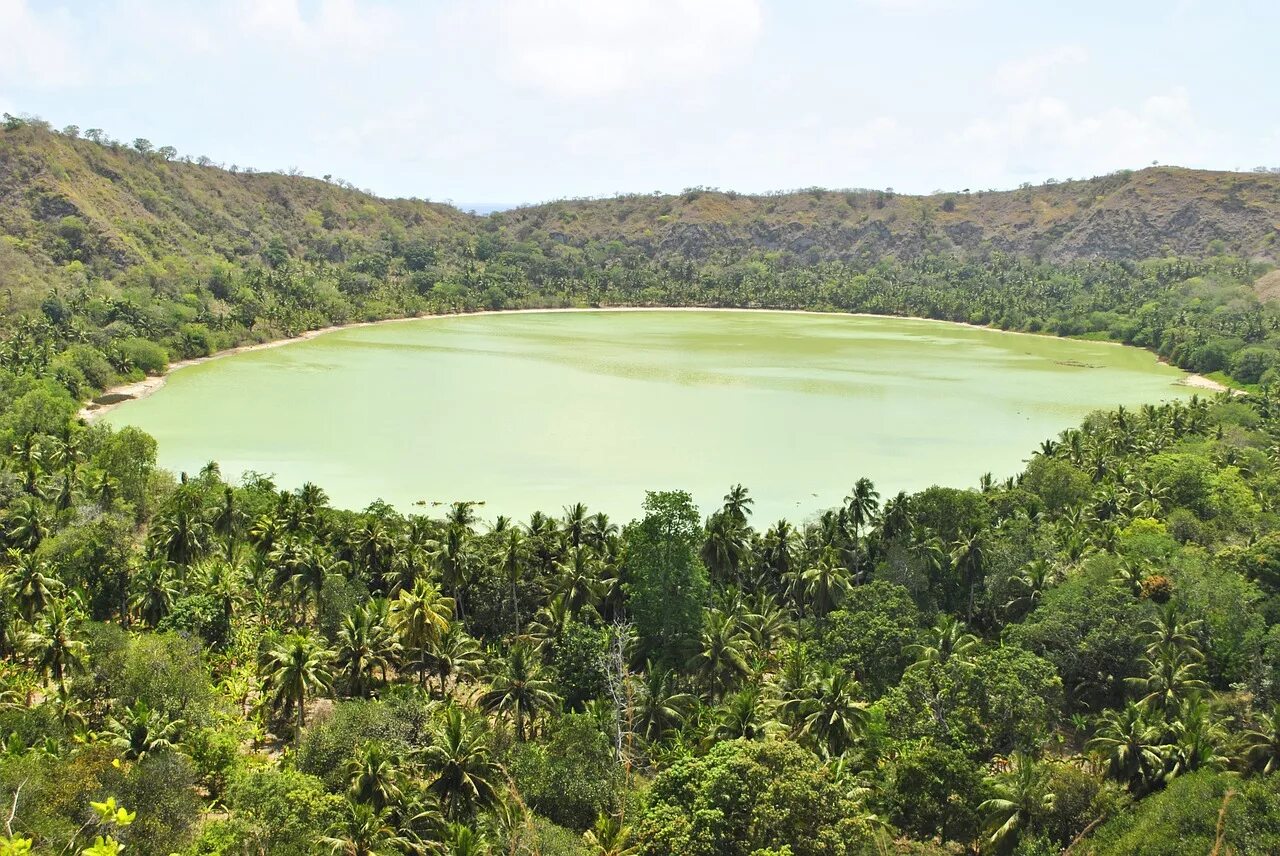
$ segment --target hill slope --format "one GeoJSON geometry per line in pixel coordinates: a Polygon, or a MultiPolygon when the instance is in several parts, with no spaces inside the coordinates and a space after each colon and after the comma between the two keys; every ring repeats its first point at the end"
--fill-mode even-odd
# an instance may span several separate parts
{"type": "Polygon", "coordinates": [[[565,200],[477,218],[446,205],[413,200],[388,200],[316,179],[270,173],[236,173],[68,137],[33,125],[0,131],[0,288],[9,290],[9,309],[30,307],[30,298],[67,276],[67,268],[109,278],[122,271],[174,259],[243,263],[276,254],[344,264],[364,253],[401,255],[416,241],[448,256],[483,233],[505,245],[529,240],[544,246],[623,243],[644,256],[734,260],[754,251],[781,252],[801,262],[918,256],[925,251],[966,254],[987,248],[1059,262],[1081,259],[1139,259],[1167,255],[1202,256],[1223,250],[1245,258],[1280,260],[1280,175],[1200,171],[1166,167],[1010,191],[910,196],[878,191],[805,191],[759,197],[694,189],[677,196],[628,196],[602,200],[565,200]]]}
{"type": "Polygon", "coordinates": [[[1090,179],[1009,191],[908,196],[876,191],[808,191],[759,197],[694,189],[678,196],[632,196],[606,200],[555,202],[496,215],[515,235],[544,231],[569,242],[620,240],[654,250],[703,258],[725,249],[783,251],[814,259],[891,255],[909,258],[927,249],[944,252],[980,250],[983,246],[1062,262],[1078,259],[1140,259],[1166,255],[1203,256],[1222,249],[1244,257],[1280,258],[1280,174],[1218,172],[1160,167],[1090,179]]]}

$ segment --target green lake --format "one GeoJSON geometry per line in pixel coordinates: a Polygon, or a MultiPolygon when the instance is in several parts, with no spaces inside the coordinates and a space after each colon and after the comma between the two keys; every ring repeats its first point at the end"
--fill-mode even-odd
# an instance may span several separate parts
{"type": "Polygon", "coordinates": [[[685,488],[707,510],[737,481],[751,489],[759,525],[785,517],[797,522],[842,500],[859,476],[871,477],[883,495],[939,484],[970,488],[985,471],[1000,478],[1017,473],[1037,445],[1096,409],[1191,397],[1180,373],[1139,349],[916,320],[772,312],[659,310],[516,313],[428,318],[346,329],[285,346],[248,352],[182,368],[153,396],[121,406],[103,417],[113,425],[136,425],[157,437],[161,466],[191,473],[215,459],[229,478],[250,470],[274,475],[281,488],[317,482],[338,506],[359,508],[380,497],[405,511],[458,500],[481,500],[480,516],[527,517],[534,509],[556,514],[577,500],[624,521],[637,513],[646,489],[685,488]]]}

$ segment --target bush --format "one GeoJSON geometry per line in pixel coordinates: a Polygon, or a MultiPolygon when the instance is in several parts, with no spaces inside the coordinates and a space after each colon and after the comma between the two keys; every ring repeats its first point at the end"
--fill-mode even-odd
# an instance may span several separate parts
{"type": "Polygon", "coordinates": [[[1100,827],[1080,850],[1103,856],[1176,856],[1193,853],[1232,853],[1236,856],[1258,856],[1280,852],[1280,781],[1273,777],[1243,780],[1229,774],[1200,771],[1176,779],[1167,789],[1140,802],[1137,806],[1100,827]],[[1229,789],[1236,793],[1225,805],[1222,843],[1217,843],[1217,824],[1229,789]]]}
{"type": "Polygon", "coordinates": [[[140,370],[149,375],[156,375],[164,373],[167,369],[169,360],[167,352],[161,345],[145,339],[133,337],[115,343],[115,348],[129,365],[140,370]]]}
{"type": "Polygon", "coordinates": [[[613,747],[591,717],[568,713],[556,723],[554,731],[545,744],[523,743],[512,749],[509,768],[520,792],[529,806],[557,824],[581,831],[590,827],[600,813],[616,812],[621,784],[621,771],[614,757],[613,747]]]}

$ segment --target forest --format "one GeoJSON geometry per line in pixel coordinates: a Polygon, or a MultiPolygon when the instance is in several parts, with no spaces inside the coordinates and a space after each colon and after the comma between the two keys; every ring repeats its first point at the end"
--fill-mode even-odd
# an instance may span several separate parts
{"type": "MultiPolygon", "coordinates": [[[[1268,266],[1217,250],[1199,257],[1049,261],[993,249],[860,258],[752,249],[690,252],[513,229],[496,216],[465,227],[313,210],[319,225],[269,235],[246,253],[178,246],[152,259],[120,254],[94,221],[49,205],[43,219],[7,229],[0,252],[14,254],[0,359],[0,854],[519,854],[811,856],[866,854],[1267,854],[1280,850],[1280,386],[1280,316],[1252,287],[1268,266]],[[1240,387],[1242,393],[1101,413],[1030,450],[1021,474],[974,474],[974,486],[887,495],[853,472],[844,504],[806,520],[756,520],[750,486],[732,485],[709,517],[679,485],[654,485],[638,520],[614,520],[572,501],[521,520],[482,521],[474,504],[456,503],[442,516],[333,507],[320,484],[284,489],[263,473],[228,481],[214,462],[192,474],[159,470],[151,437],[79,418],[81,405],[118,381],[162,372],[171,361],[351,320],[482,309],[601,305],[687,305],[798,308],[919,316],[1126,342],[1240,387]]],[[[76,150],[117,158],[163,180],[166,156],[77,139],[76,150]]]]}

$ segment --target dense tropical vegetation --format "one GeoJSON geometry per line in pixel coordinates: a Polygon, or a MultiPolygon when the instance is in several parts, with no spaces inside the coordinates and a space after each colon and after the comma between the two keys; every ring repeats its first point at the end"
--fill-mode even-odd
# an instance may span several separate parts
{"type": "MultiPolygon", "coordinates": [[[[53,260],[15,271],[0,356],[0,796],[6,819],[0,852],[184,854],[727,854],[753,856],[884,853],[1276,853],[1280,843],[1280,390],[1276,389],[1277,313],[1251,291],[1262,266],[1229,257],[1051,264],[996,252],[856,259],[746,250],[703,255],[510,232],[500,218],[453,229],[315,210],[315,228],[273,235],[241,255],[192,252],[140,263],[67,213],[3,236],[4,253],[53,260]],[[597,303],[726,304],[903,313],[1134,342],[1199,371],[1228,371],[1250,394],[1100,413],[1033,451],[1022,474],[886,497],[854,473],[845,503],[809,520],[758,521],[749,489],[735,484],[707,518],[678,489],[649,493],[641,519],[618,522],[575,503],[521,520],[480,521],[468,502],[434,518],[375,504],[361,511],[333,508],[317,484],[288,489],[257,473],[229,483],[215,465],[179,476],[157,470],[151,437],[79,419],[81,402],[120,379],[164,370],[167,361],[338,321],[418,312],[597,303]]],[[[167,155],[75,140],[76,151],[140,163],[163,179],[167,155]]],[[[0,141],[46,131],[18,122],[0,141]]]]}

